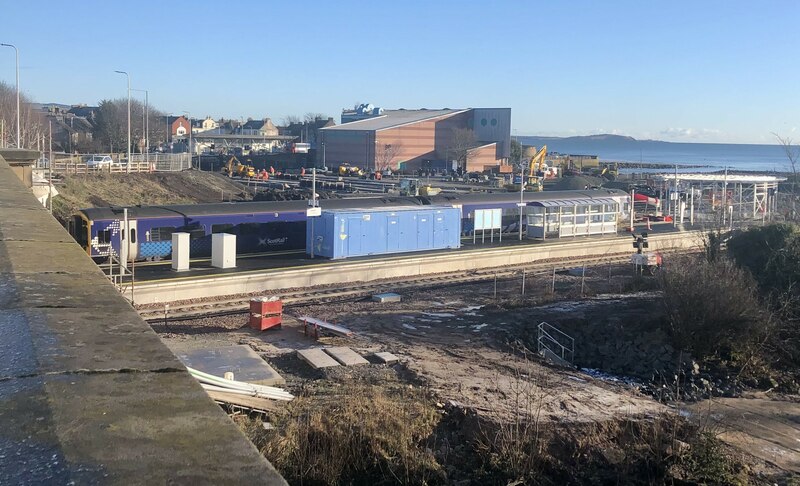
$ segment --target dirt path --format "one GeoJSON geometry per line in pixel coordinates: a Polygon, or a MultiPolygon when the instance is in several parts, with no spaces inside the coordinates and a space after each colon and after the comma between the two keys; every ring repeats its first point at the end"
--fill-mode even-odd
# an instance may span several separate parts
{"type": "Polygon", "coordinates": [[[774,400],[763,398],[722,398],[702,401],[685,408],[693,417],[705,424],[724,441],[754,456],[772,463],[785,470],[800,474],[800,403],[794,401],[774,400]]]}

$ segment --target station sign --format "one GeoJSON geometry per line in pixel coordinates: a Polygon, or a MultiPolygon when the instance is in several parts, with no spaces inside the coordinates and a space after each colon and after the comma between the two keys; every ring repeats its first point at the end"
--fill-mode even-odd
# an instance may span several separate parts
{"type": "Polygon", "coordinates": [[[321,207],[313,207],[307,209],[306,214],[307,217],[317,217],[321,216],[321,207]]]}

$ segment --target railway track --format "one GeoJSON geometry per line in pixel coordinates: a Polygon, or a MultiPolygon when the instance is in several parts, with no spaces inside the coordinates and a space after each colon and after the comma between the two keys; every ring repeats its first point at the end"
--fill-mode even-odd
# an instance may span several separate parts
{"type": "MultiPolygon", "coordinates": [[[[406,279],[370,282],[359,282],[347,287],[312,288],[267,294],[280,297],[285,307],[289,307],[330,302],[338,302],[362,299],[376,293],[417,288],[433,288],[498,279],[506,279],[520,275],[523,271],[530,276],[550,275],[552,272],[584,266],[588,268],[605,265],[626,263],[630,261],[630,253],[624,253],[597,257],[553,260],[516,266],[465,272],[461,271],[406,279]]],[[[252,295],[230,299],[218,299],[199,302],[178,303],[158,308],[150,307],[137,310],[141,317],[149,322],[171,322],[198,318],[241,314],[249,312],[249,301],[252,295]]]]}

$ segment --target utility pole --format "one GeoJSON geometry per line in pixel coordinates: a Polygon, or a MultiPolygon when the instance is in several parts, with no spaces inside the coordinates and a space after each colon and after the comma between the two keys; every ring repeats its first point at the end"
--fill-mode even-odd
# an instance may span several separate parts
{"type": "Polygon", "coordinates": [[[16,94],[16,144],[17,148],[23,148],[21,144],[20,114],[20,94],[19,71],[19,55],[17,47],[12,44],[0,43],[0,46],[9,47],[15,50],[16,94]]]}
{"type": "Polygon", "coordinates": [[[127,157],[126,172],[130,174],[131,154],[131,97],[130,76],[128,72],[124,71],[114,71],[117,73],[126,75],[127,79],[127,93],[128,97],[127,114],[127,157]]]}
{"type": "Polygon", "coordinates": [[[193,163],[192,140],[192,123],[190,113],[187,111],[183,111],[183,112],[186,116],[188,120],[189,127],[189,138],[188,147],[190,159],[190,165],[193,169],[193,163]]]}
{"type": "Polygon", "coordinates": [[[150,167],[149,162],[149,95],[148,90],[138,89],[133,89],[133,91],[144,92],[145,94],[145,105],[143,115],[144,144],[145,161],[147,166],[148,172],[150,167]]]}
{"type": "Polygon", "coordinates": [[[49,122],[49,149],[48,172],[48,181],[49,185],[48,198],[48,208],[51,215],[53,211],[52,206],[53,194],[52,171],[53,161],[52,138],[52,119],[49,122]]]}
{"type": "MultiPolygon", "coordinates": [[[[525,183],[524,180],[524,164],[520,163],[520,170],[521,168],[520,177],[520,190],[519,213],[519,241],[522,241],[523,237],[523,219],[524,199],[524,195],[523,197],[525,183]]],[[[545,228],[547,224],[545,220],[545,228]]]]}

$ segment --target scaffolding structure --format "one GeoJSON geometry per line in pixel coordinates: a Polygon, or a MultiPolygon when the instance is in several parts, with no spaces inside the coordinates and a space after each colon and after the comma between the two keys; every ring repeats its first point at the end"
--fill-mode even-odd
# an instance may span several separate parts
{"type": "Polygon", "coordinates": [[[662,174],[655,177],[656,181],[662,185],[662,191],[668,204],[669,212],[678,223],[683,223],[687,218],[692,225],[696,222],[720,224],[733,226],[733,222],[767,221],[772,220],[778,211],[778,185],[787,178],[767,175],[716,174],[691,173],[693,174],[662,174]]]}

